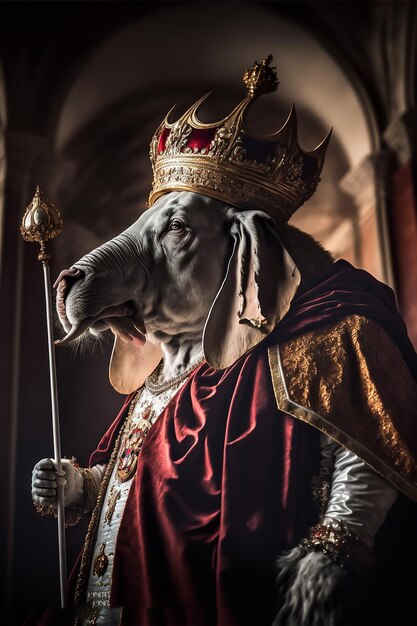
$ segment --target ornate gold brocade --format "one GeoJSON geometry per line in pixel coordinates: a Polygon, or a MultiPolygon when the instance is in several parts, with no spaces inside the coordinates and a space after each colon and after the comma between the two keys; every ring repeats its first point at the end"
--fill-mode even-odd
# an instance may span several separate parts
{"type": "Polygon", "coordinates": [[[99,518],[109,482],[116,462],[120,446],[126,427],[130,422],[131,416],[140,393],[140,390],[132,400],[129,407],[126,418],[117,436],[115,444],[101,483],[96,505],[92,513],[84,543],[81,555],[81,561],[76,586],[74,599],[76,604],[82,603],[85,599],[85,595],[88,579],[89,566],[94,545],[94,539],[96,534],[99,518]]]}
{"type": "Polygon", "coordinates": [[[378,324],[359,315],[351,315],[336,323],[305,334],[280,345],[269,348],[269,359],[275,395],[279,409],[314,426],[348,448],[407,495],[417,500],[417,386],[398,348],[390,337],[378,324]]]}
{"type": "MultiPolygon", "coordinates": [[[[107,570],[108,562],[106,552],[109,545],[104,542],[112,538],[106,533],[100,534],[99,530],[112,524],[112,520],[119,500],[129,492],[129,486],[121,494],[121,485],[128,485],[127,481],[131,479],[136,471],[142,446],[150,430],[164,410],[171,399],[202,360],[200,359],[181,374],[163,383],[158,383],[159,369],[155,378],[149,377],[133,397],[120,428],[101,483],[95,508],[93,510],[82,552],[75,593],[75,601],[80,609],[79,613],[81,617],[84,610],[89,610],[89,596],[95,597],[97,590],[89,588],[89,577],[91,565],[93,566],[93,576],[112,576],[107,570]]],[[[110,600],[110,587],[105,580],[100,592],[108,591],[107,604],[110,600]]],[[[114,556],[113,552],[108,552],[108,556],[114,556]]]]}
{"type": "Polygon", "coordinates": [[[113,485],[110,492],[109,498],[107,504],[107,509],[104,518],[104,522],[109,525],[110,525],[113,517],[117,502],[121,496],[121,490],[114,485],[113,485]]]}

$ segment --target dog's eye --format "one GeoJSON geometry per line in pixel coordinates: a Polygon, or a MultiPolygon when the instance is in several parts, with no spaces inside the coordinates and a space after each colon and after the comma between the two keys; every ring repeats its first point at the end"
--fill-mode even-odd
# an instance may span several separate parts
{"type": "Polygon", "coordinates": [[[178,231],[184,229],[184,223],[180,220],[178,218],[174,218],[170,224],[169,230],[173,231],[178,231]]]}

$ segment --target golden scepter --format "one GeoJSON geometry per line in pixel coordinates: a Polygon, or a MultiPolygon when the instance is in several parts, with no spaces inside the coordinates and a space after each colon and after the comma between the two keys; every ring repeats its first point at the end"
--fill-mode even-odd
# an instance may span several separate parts
{"type": "MultiPolygon", "coordinates": [[[[41,189],[37,185],[34,197],[24,213],[20,230],[25,241],[37,241],[41,247],[37,259],[42,262],[43,267],[46,309],[50,380],[54,457],[55,463],[59,474],[62,474],[60,429],[55,351],[53,334],[52,305],[49,264],[51,257],[46,251],[45,243],[60,234],[63,228],[63,221],[58,208],[45,198],[41,189]]],[[[57,497],[59,560],[61,608],[65,608],[66,604],[67,566],[66,561],[65,526],[64,497],[64,486],[58,484],[57,497]]]]}

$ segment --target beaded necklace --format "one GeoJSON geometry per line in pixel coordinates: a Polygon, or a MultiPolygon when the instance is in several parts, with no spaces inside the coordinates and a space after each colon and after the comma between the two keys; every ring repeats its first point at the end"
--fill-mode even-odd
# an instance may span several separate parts
{"type": "Polygon", "coordinates": [[[152,393],[157,394],[170,388],[174,386],[186,378],[195,369],[205,361],[205,357],[201,357],[199,360],[192,364],[185,370],[175,377],[169,379],[165,381],[159,381],[159,377],[162,371],[163,361],[159,364],[155,371],[145,380],[145,385],[148,390],[152,393]]]}

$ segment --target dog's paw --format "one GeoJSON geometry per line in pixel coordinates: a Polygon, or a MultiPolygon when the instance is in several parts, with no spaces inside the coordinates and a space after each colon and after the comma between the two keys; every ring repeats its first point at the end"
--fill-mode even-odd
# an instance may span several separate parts
{"type": "Polygon", "coordinates": [[[280,556],[277,562],[279,569],[277,581],[278,587],[278,610],[272,626],[339,626],[341,617],[343,588],[348,575],[346,571],[329,557],[321,552],[306,552],[304,548],[297,547],[280,556]]]}

